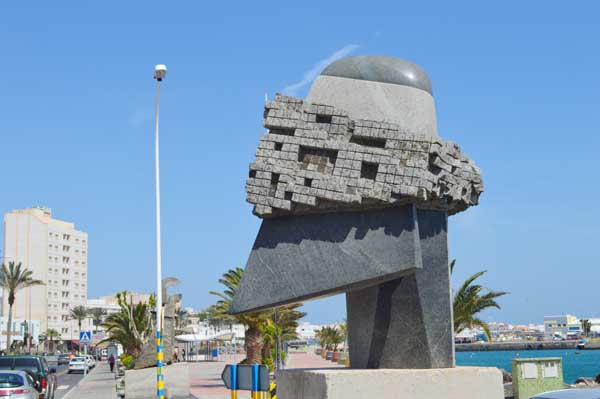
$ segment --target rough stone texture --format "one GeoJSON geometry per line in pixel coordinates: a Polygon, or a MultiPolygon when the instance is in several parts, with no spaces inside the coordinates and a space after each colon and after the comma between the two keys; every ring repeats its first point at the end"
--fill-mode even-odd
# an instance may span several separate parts
{"type": "MultiPolygon", "coordinates": [[[[126,371],[125,378],[126,399],[146,399],[156,397],[156,367],[139,370],[132,370],[126,371]]],[[[190,388],[190,377],[189,368],[187,363],[177,363],[164,367],[165,384],[166,399],[191,399],[190,388]]]]}
{"type": "Polygon", "coordinates": [[[349,291],[346,295],[347,303],[348,340],[350,349],[350,368],[407,368],[416,369],[454,367],[454,344],[452,330],[452,319],[447,246],[447,218],[445,212],[425,210],[418,210],[418,226],[423,266],[407,276],[381,284],[360,290],[349,291]],[[409,334],[406,326],[410,326],[409,334]]]}
{"type": "Polygon", "coordinates": [[[397,278],[421,267],[422,259],[418,227],[416,223],[414,204],[406,206],[361,212],[330,213],[319,215],[292,216],[264,220],[247,263],[243,279],[238,289],[232,305],[232,313],[247,312],[364,287],[397,278]]]}
{"type": "Polygon", "coordinates": [[[412,370],[390,369],[367,370],[332,369],[316,370],[280,370],[276,372],[278,397],[289,399],[363,399],[367,398],[388,399],[431,399],[435,398],[452,399],[503,399],[504,395],[501,372],[495,368],[465,367],[446,369],[412,370]]]}
{"type": "MultiPolygon", "coordinates": [[[[174,343],[176,319],[176,305],[181,299],[181,295],[177,294],[175,295],[163,296],[163,298],[168,298],[164,307],[163,328],[163,350],[164,362],[167,364],[173,362],[174,350],[174,343]]],[[[141,354],[135,360],[135,369],[147,368],[156,366],[156,329],[153,329],[142,349],[141,354]]],[[[155,311],[152,316],[155,317],[155,311]]]]}
{"type": "Polygon", "coordinates": [[[256,154],[256,162],[250,165],[250,175],[246,183],[247,201],[255,205],[253,213],[262,218],[292,214],[302,214],[357,209],[381,208],[413,203],[422,208],[445,210],[451,215],[476,204],[483,187],[480,171],[470,159],[463,155],[458,146],[435,137],[405,133],[392,123],[353,119],[343,110],[331,106],[306,103],[300,99],[279,95],[265,106],[265,125],[270,131],[262,136],[256,154]]]}

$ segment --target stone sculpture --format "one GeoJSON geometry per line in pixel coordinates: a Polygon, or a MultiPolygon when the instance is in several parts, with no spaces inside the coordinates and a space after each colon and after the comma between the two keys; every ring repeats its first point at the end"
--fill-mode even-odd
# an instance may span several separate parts
{"type": "Polygon", "coordinates": [[[247,181],[247,200],[254,205],[254,213],[263,220],[232,306],[233,313],[248,312],[344,292],[346,296],[351,368],[445,368],[454,366],[451,301],[447,249],[447,217],[477,204],[484,187],[479,169],[457,146],[438,137],[431,84],[425,72],[416,65],[396,58],[361,56],[338,60],[325,69],[313,84],[306,100],[280,95],[266,105],[264,123],[269,132],[262,136],[247,181]]]}
{"type": "MultiPolygon", "coordinates": [[[[167,288],[177,285],[180,281],[173,277],[167,277],[162,280],[163,315],[163,325],[162,329],[163,339],[163,353],[165,364],[170,364],[173,360],[174,354],[176,318],[176,314],[177,304],[181,302],[182,294],[176,294],[168,295],[167,288]]],[[[152,332],[143,346],[141,353],[135,361],[135,369],[139,369],[156,366],[156,328],[154,327],[152,332]]],[[[156,312],[153,312],[153,321],[155,317],[156,312]]]]}

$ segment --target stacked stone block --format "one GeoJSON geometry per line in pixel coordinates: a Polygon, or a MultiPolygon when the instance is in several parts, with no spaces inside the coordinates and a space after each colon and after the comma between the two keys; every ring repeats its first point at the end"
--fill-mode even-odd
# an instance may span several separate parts
{"type": "Polygon", "coordinates": [[[395,124],[386,122],[354,119],[343,110],[328,105],[308,103],[301,99],[277,94],[275,100],[265,105],[264,125],[269,131],[261,137],[256,154],[256,162],[250,165],[250,173],[246,186],[248,202],[254,204],[254,213],[260,217],[271,217],[289,214],[303,214],[336,210],[378,208],[414,203],[423,208],[446,210],[451,215],[477,204],[483,185],[479,168],[455,144],[438,138],[404,132],[395,124]]]}

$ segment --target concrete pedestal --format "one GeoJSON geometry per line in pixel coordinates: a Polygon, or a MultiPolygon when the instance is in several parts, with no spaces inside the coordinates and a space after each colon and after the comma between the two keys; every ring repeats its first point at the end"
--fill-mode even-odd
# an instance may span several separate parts
{"type": "Polygon", "coordinates": [[[435,398],[452,399],[504,399],[504,393],[501,372],[496,368],[459,367],[440,369],[368,369],[364,370],[346,369],[308,369],[282,370],[277,372],[277,396],[287,399],[363,399],[367,398],[388,399],[431,399],[435,398]]]}
{"type": "MultiPolygon", "coordinates": [[[[127,370],[125,376],[125,390],[127,399],[143,399],[156,398],[156,381],[157,369],[154,367],[138,370],[127,370]]],[[[166,399],[190,399],[190,378],[189,367],[187,363],[177,363],[164,367],[165,385],[165,395],[166,399]]]]}

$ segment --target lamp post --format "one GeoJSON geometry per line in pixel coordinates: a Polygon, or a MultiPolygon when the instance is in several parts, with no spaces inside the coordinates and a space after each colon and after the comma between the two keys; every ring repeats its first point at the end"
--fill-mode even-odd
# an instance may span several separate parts
{"type": "Polygon", "coordinates": [[[157,82],[156,104],[155,123],[155,184],[156,206],[156,327],[157,333],[156,337],[157,349],[157,399],[164,399],[163,347],[162,326],[162,271],[161,248],[160,207],[159,144],[159,109],[160,87],[161,82],[165,78],[167,69],[165,65],[155,65],[154,78],[157,82]]]}

